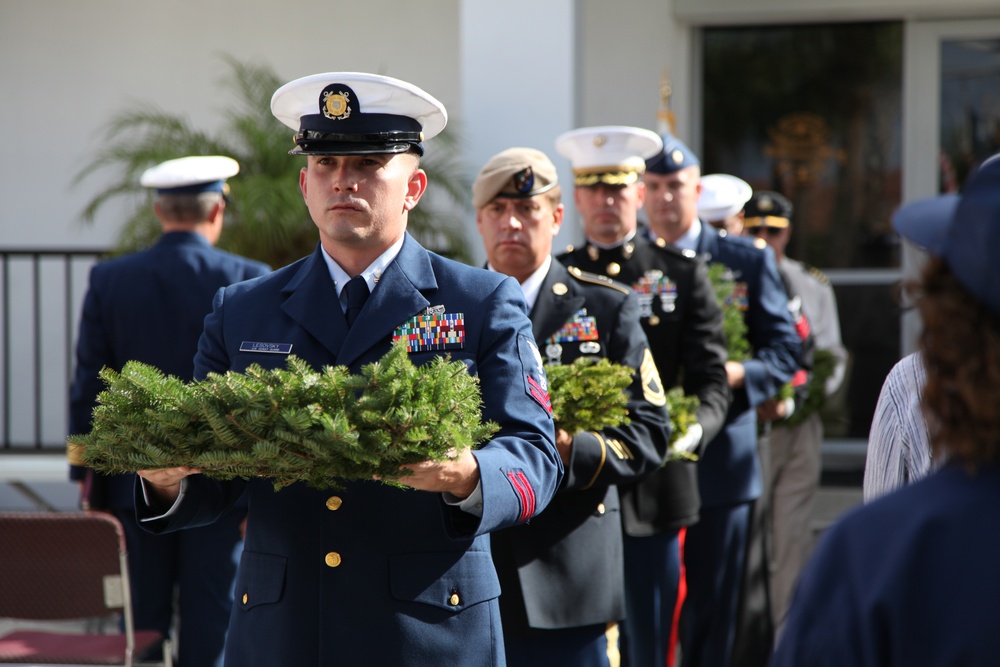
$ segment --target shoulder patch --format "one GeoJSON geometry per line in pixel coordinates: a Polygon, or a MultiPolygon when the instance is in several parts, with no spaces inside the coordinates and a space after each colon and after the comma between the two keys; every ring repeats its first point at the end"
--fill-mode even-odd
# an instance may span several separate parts
{"type": "Polygon", "coordinates": [[[586,272],[574,266],[571,266],[566,268],[570,274],[577,279],[583,282],[600,285],[614,289],[626,294],[630,293],[630,289],[626,286],[602,275],[586,272]]]}
{"type": "Polygon", "coordinates": [[[755,247],[760,248],[758,249],[763,249],[767,247],[767,243],[764,239],[760,238],[756,238],[753,243],[755,247]]]}

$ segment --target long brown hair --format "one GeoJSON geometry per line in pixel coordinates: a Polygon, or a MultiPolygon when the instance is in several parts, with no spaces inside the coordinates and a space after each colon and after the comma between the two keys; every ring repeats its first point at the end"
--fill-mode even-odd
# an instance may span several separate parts
{"type": "Polygon", "coordinates": [[[933,453],[964,461],[971,469],[1000,459],[1000,316],[988,309],[964,288],[944,261],[934,258],[928,262],[919,281],[912,285],[924,326],[920,339],[920,347],[927,372],[927,382],[923,396],[933,453]]]}

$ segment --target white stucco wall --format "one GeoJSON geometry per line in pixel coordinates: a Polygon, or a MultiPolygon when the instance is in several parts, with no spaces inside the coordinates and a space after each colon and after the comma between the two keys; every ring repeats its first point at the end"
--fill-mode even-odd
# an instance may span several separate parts
{"type": "Polygon", "coordinates": [[[323,71],[346,70],[374,71],[411,81],[437,96],[457,116],[460,105],[459,77],[458,0],[432,0],[419,6],[398,0],[282,0],[172,0],[168,2],[125,0],[3,0],[0,4],[0,147],[0,247],[106,246],[111,243],[119,224],[112,206],[103,211],[94,227],[80,224],[81,208],[110,176],[98,174],[73,187],[74,176],[91,157],[111,116],[137,101],[151,101],[167,112],[186,115],[195,126],[214,131],[231,96],[218,85],[228,69],[219,54],[226,53],[240,60],[269,65],[286,80],[323,71]]]}

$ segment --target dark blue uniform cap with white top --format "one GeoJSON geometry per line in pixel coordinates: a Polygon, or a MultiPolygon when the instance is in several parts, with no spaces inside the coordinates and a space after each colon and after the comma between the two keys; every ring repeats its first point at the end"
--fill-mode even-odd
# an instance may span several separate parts
{"type": "Polygon", "coordinates": [[[423,154],[422,142],[440,133],[447,123],[447,112],[440,102],[417,86],[386,76],[354,72],[332,72],[303,77],[283,85],[272,95],[271,108],[274,117],[297,132],[294,136],[295,146],[289,154],[318,155],[356,155],[406,152],[412,148],[423,154]]]}
{"type": "Polygon", "coordinates": [[[646,160],[646,171],[652,173],[666,175],[674,173],[682,169],[693,166],[700,166],[700,161],[693,151],[677,138],[670,134],[664,134],[662,138],[663,146],[660,152],[646,160]]]}
{"type": "Polygon", "coordinates": [[[1000,253],[1000,153],[987,159],[967,181],[961,194],[949,194],[916,201],[903,206],[893,215],[892,224],[899,234],[927,252],[946,261],[954,275],[971,294],[995,313],[1000,315],[1000,262],[996,261],[1000,253]]]}
{"type": "Polygon", "coordinates": [[[147,187],[156,188],[158,194],[197,194],[205,192],[219,192],[224,194],[229,191],[225,180],[239,173],[239,165],[237,161],[225,156],[189,156],[166,161],[146,170],[140,178],[140,185],[147,187]]]}

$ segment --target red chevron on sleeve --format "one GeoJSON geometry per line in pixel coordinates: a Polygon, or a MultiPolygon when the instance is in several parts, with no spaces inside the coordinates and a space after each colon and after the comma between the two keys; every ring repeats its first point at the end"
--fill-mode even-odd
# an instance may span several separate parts
{"type": "Polygon", "coordinates": [[[531,396],[551,415],[552,411],[551,400],[548,392],[544,390],[538,382],[534,378],[527,374],[527,382],[529,383],[531,396]]]}
{"type": "Polygon", "coordinates": [[[522,471],[511,471],[506,473],[511,484],[519,498],[521,506],[521,513],[518,519],[518,523],[526,521],[533,516],[535,509],[535,496],[530,483],[522,471]]]}

